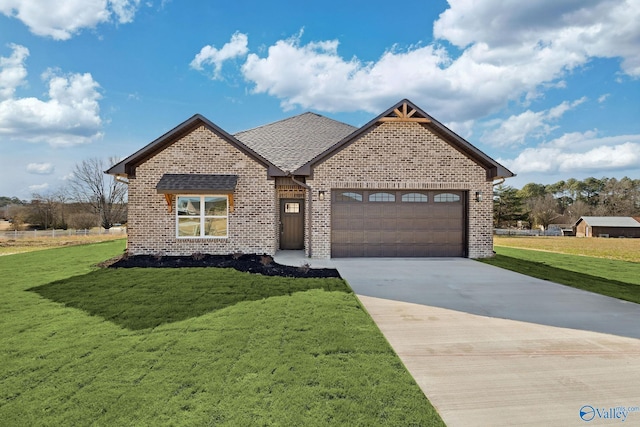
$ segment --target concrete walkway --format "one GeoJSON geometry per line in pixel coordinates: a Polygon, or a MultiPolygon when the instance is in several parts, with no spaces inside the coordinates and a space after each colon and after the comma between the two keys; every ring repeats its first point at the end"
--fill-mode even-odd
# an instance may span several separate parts
{"type": "MultiPolygon", "coordinates": [[[[334,266],[349,283],[384,335],[448,426],[556,426],[613,425],[640,425],[640,339],[640,305],[628,303],[524,276],[467,259],[335,259],[321,263],[324,268],[334,266]]],[[[288,262],[303,263],[292,254],[288,262]]]]}

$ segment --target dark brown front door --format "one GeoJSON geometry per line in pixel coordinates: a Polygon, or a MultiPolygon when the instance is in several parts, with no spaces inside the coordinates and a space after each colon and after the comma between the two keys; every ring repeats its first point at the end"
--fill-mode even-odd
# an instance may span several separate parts
{"type": "Polygon", "coordinates": [[[280,249],[287,250],[297,250],[304,249],[304,200],[300,199],[282,199],[280,202],[280,249]]]}

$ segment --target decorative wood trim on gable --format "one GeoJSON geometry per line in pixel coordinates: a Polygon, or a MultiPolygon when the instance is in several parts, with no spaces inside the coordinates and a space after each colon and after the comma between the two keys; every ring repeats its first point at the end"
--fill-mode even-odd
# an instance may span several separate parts
{"type": "Polygon", "coordinates": [[[430,119],[423,116],[415,109],[409,109],[407,102],[404,102],[399,108],[395,108],[387,115],[378,119],[378,122],[408,122],[427,123],[431,123],[430,119]]]}

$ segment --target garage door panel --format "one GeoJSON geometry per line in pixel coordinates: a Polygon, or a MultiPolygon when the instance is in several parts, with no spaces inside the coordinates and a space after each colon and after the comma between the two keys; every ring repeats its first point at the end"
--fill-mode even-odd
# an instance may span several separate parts
{"type": "Polygon", "coordinates": [[[381,236],[381,232],[378,230],[368,230],[363,233],[364,235],[363,243],[366,243],[374,245],[378,245],[382,243],[381,236]]]}
{"type": "Polygon", "coordinates": [[[388,244],[390,245],[400,243],[400,240],[398,234],[394,231],[390,231],[384,230],[386,231],[381,231],[381,243],[388,244]]]}
{"type": "Polygon", "coordinates": [[[423,227],[427,225],[422,223],[422,221],[417,221],[414,219],[397,218],[396,223],[396,229],[400,232],[405,231],[409,231],[417,229],[424,229],[423,227]]]}
{"type": "Polygon", "coordinates": [[[381,218],[360,218],[358,223],[362,224],[362,228],[365,230],[373,230],[378,229],[380,228],[380,224],[381,218]]]}
{"type": "Polygon", "coordinates": [[[364,256],[367,257],[381,257],[385,256],[382,251],[382,246],[380,245],[366,245],[368,246],[364,246],[364,256]]]}
{"type": "Polygon", "coordinates": [[[424,233],[418,233],[411,231],[399,231],[395,234],[397,235],[397,240],[401,243],[407,244],[410,243],[414,243],[416,242],[415,237],[424,233]]]}
{"type": "Polygon", "coordinates": [[[385,217],[387,218],[381,218],[378,225],[380,229],[385,230],[393,230],[395,231],[397,226],[397,222],[396,218],[391,218],[385,217]]]}
{"type": "Polygon", "coordinates": [[[363,195],[361,202],[348,202],[332,201],[332,257],[391,257],[464,256],[465,248],[464,193],[459,191],[446,191],[459,195],[461,201],[453,202],[434,202],[434,196],[443,191],[419,191],[428,197],[408,197],[402,202],[402,196],[412,191],[366,190],[359,190],[363,195]],[[380,196],[368,197],[375,193],[392,193],[395,197],[395,202],[383,201],[372,201],[380,196]]]}

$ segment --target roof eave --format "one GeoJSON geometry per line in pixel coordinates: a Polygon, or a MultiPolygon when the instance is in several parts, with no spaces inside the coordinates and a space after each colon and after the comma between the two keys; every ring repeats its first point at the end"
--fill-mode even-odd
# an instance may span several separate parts
{"type": "Polygon", "coordinates": [[[378,124],[382,118],[387,116],[400,107],[405,103],[420,114],[429,119],[430,123],[424,125],[434,130],[444,138],[454,144],[455,148],[462,152],[484,167],[487,172],[487,180],[491,181],[498,179],[514,177],[516,175],[491,158],[483,152],[436,120],[414,104],[409,100],[405,98],[386,110],[382,113],[311,160],[303,165],[294,172],[297,175],[310,176],[315,165],[330,157],[337,152],[344,148],[360,135],[378,124]]]}
{"type": "Polygon", "coordinates": [[[284,176],[286,174],[276,166],[254,151],[205,117],[199,114],[195,115],[153,141],[115,165],[108,169],[105,173],[115,175],[126,176],[130,178],[135,177],[135,169],[138,165],[152,157],[158,152],[162,150],[181,137],[187,134],[202,124],[234,146],[267,168],[267,172],[269,176],[284,176]]]}

